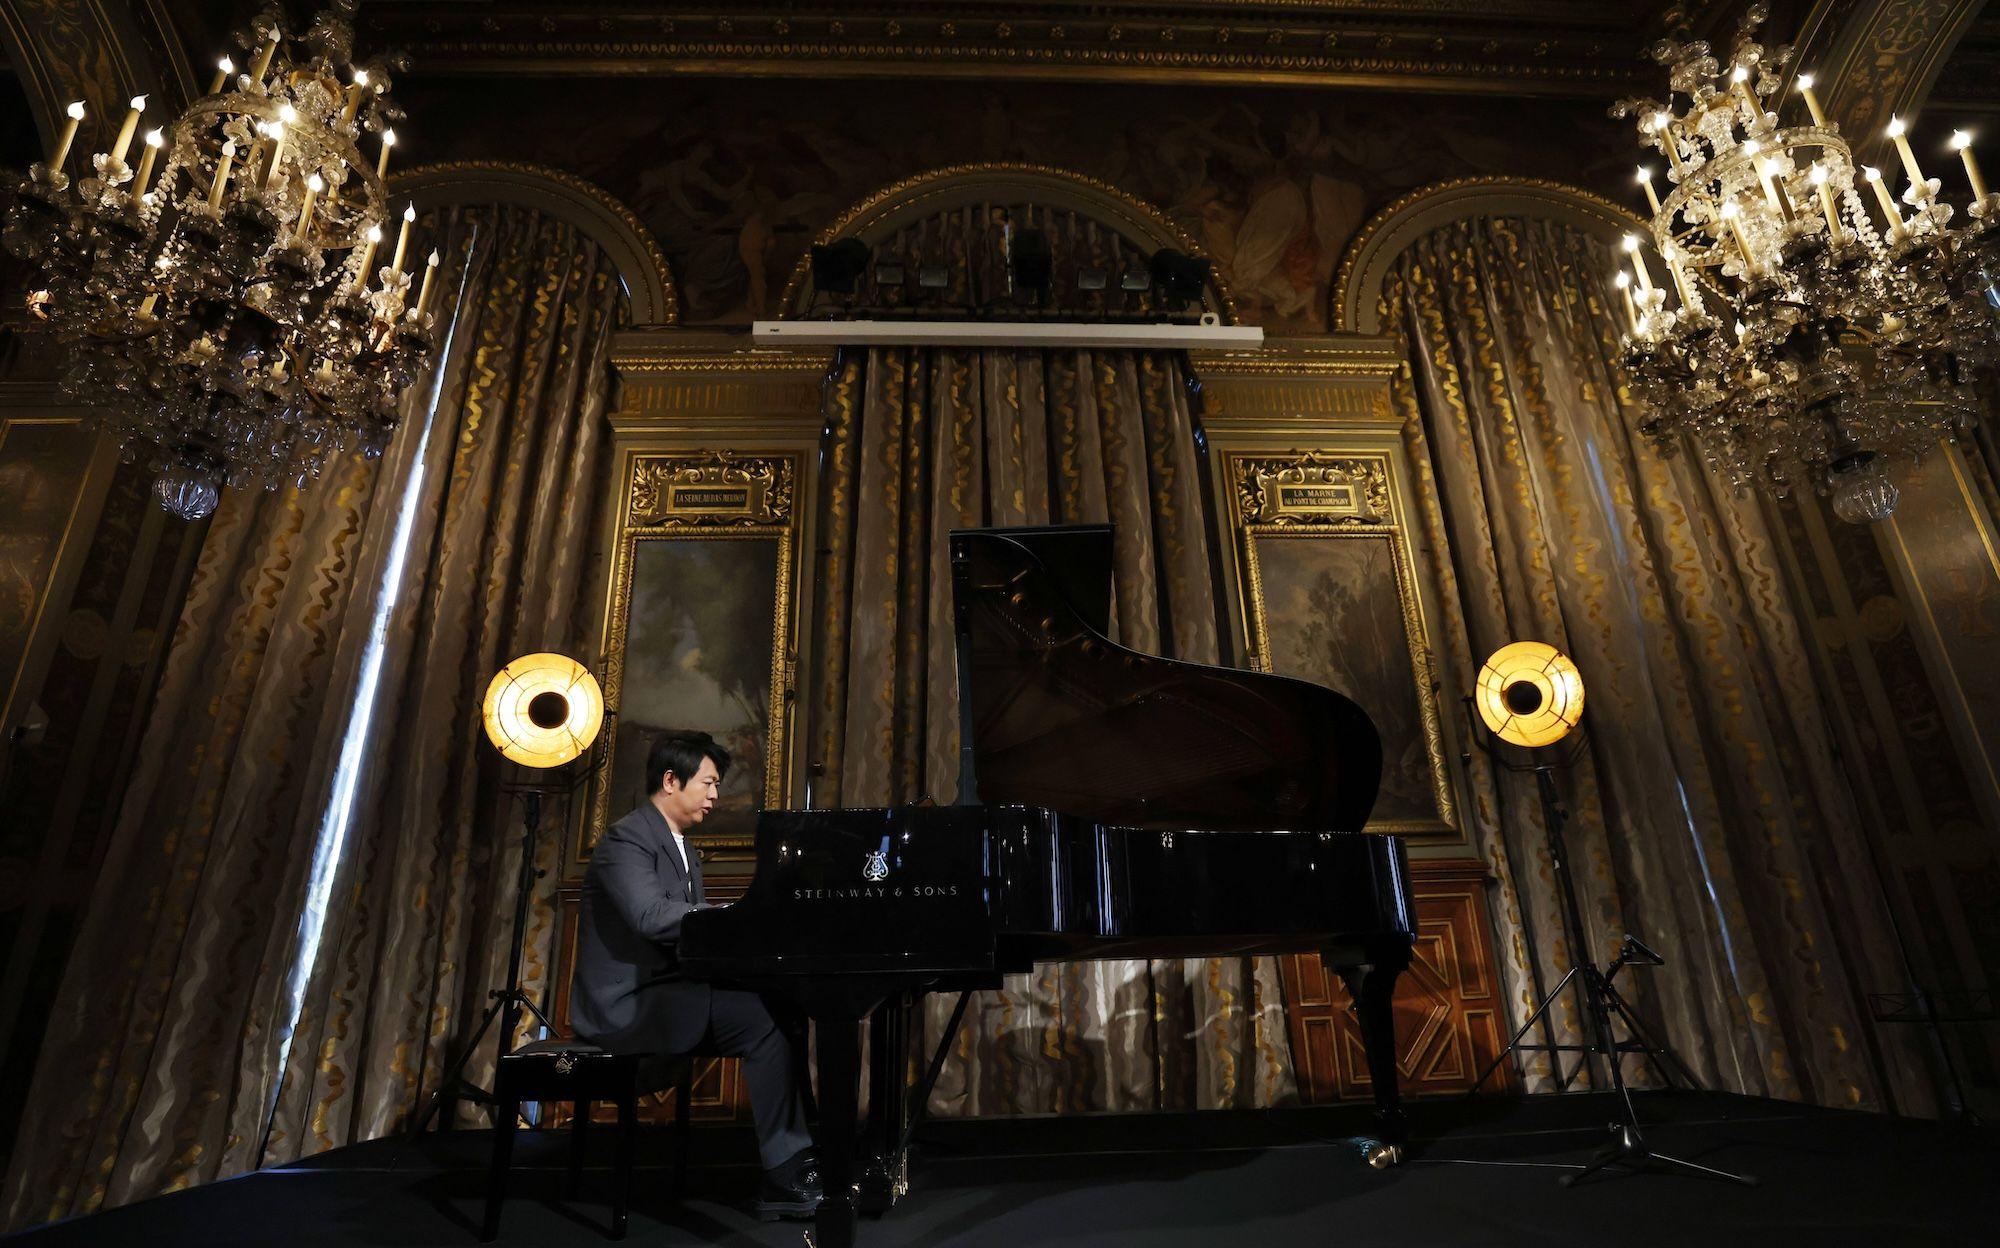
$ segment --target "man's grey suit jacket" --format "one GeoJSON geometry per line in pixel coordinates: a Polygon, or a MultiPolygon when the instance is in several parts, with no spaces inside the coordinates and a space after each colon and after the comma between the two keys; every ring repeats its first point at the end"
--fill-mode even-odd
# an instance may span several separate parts
{"type": "Polygon", "coordinates": [[[710,986],[680,977],[675,954],[682,919],[706,904],[700,868],[689,845],[688,879],[665,817],[649,801],[617,821],[598,842],[585,874],[581,896],[578,950],[573,974],[570,1019],[579,1035],[615,1050],[675,1053],[690,1051],[702,1042],[710,1021],[710,986]]]}

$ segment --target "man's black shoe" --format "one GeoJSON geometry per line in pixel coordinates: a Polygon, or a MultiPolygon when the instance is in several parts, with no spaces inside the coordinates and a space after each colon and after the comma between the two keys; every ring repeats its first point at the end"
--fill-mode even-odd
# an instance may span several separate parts
{"type": "Polygon", "coordinates": [[[816,1159],[803,1153],[776,1169],[764,1172],[753,1211],[761,1220],[772,1221],[782,1218],[812,1218],[822,1198],[822,1186],[816,1159]]]}

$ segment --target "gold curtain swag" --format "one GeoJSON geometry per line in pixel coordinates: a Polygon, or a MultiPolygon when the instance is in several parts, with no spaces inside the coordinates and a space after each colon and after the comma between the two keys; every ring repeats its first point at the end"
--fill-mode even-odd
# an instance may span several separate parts
{"type": "MultiPolygon", "coordinates": [[[[924,350],[898,348],[843,355],[828,386],[820,621],[810,745],[826,767],[819,804],[854,807],[956,796],[959,747],[947,535],[952,528],[1110,521],[1115,527],[1113,634],[1130,648],[1208,663],[1219,662],[1215,581],[1183,366],[1172,354],[1086,351],[924,350]]],[[[931,1101],[937,1114],[970,1115],[1270,1105],[1294,1093],[1277,970],[1271,958],[1050,964],[975,998],[931,1101]]],[[[934,999],[924,1026],[934,1040],[945,1024],[950,1002],[934,999]]]]}
{"type": "MultiPolygon", "coordinates": [[[[1616,262],[1601,242],[1555,222],[1494,218],[1457,221],[1422,238],[1398,258],[1382,294],[1382,327],[1403,343],[1409,366],[1392,387],[1420,482],[1421,516],[1445,613],[1448,652],[1466,663],[1511,639],[1543,639],[1574,657],[1590,687],[1589,754],[1567,775],[1574,818],[1568,834],[1593,954],[1603,961],[1627,929],[1669,955],[1667,967],[1631,986],[1667,1040],[1711,1087],[1833,1105],[1924,1112],[1933,1096],[1919,1056],[1903,1038],[1873,1031],[1864,996],[1903,983],[1887,914],[1875,887],[1855,797],[1836,759],[1800,616],[1789,598],[1774,534],[1754,499],[1736,497],[1689,455],[1665,460],[1637,442],[1631,401],[1618,370],[1618,326],[1600,279],[1616,262]]],[[[1569,964],[1533,786],[1475,760],[1473,824],[1501,881],[1502,974],[1517,1023],[1569,964]]],[[[1560,1043],[1578,1043],[1587,1027],[1566,995],[1555,1016],[1560,1043]]],[[[1547,1060],[1535,1057],[1529,1087],[1548,1087],[1547,1060]]]]}
{"type": "MultiPolygon", "coordinates": [[[[436,418],[423,439],[434,385],[412,386],[398,434],[379,464],[345,458],[316,485],[270,494],[229,490],[207,534],[112,841],[49,1025],[5,1190],[9,1228],[81,1214],[388,1133],[408,1118],[439,1081],[446,1055],[502,975],[519,849],[519,815],[492,796],[496,762],[482,752],[478,700],[494,669],[523,649],[584,653],[591,631],[583,588],[605,447],[609,341],[625,309],[617,274],[596,246],[570,226],[527,209],[485,205],[440,211],[443,291],[463,290],[451,355],[438,365],[436,418]],[[288,1061],[281,1069],[311,869],[406,493],[421,470],[396,606],[388,622],[369,739],[288,1061]]],[[[550,895],[536,897],[522,986],[539,993],[548,978],[557,871],[547,871],[550,895]]],[[[469,1074],[490,1073],[490,1052],[469,1074]]]]}

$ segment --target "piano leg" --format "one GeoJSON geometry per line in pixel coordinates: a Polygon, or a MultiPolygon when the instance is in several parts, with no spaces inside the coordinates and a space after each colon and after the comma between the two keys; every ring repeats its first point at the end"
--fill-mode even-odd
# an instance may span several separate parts
{"type": "Polygon", "coordinates": [[[1392,1001],[1396,981],[1411,959],[1411,946],[1407,940],[1370,941],[1364,948],[1330,951],[1322,959],[1340,974],[1355,1005],[1375,1101],[1378,1137],[1386,1143],[1399,1144],[1405,1139],[1406,1125],[1401,1105],[1392,1001]]]}
{"type": "Polygon", "coordinates": [[[853,1248],[856,1234],[856,1134],[859,1074],[859,1016],[844,1013],[815,1015],[819,1093],[821,1116],[820,1164],[824,1195],[815,1218],[814,1248],[853,1248]]]}
{"type": "Polygon", "coordinates": [[[903,1193],[902,1133],[907,1117],[907,1075],[909,1035],[914,1021],[913,994],[904,991],[886,999],[869,1019],[869,1108],[861,1153],[858,1201],[860,1211],[873,1215],[887,1212],[903,1193]]]}

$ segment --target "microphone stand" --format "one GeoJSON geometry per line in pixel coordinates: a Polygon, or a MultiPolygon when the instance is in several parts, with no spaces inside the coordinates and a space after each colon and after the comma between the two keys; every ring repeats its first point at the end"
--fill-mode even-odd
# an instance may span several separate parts
{"type": "MultiPolygon", "coordinates": [[[[1474,713],[1472,698],[1464,699],[1473,742],[1500,767],[1513,773],[1533,772],[1543,811],[1548,850],[1561,904],[1572,964],[1474,1083],[1475,1093],[1512,1052],[1550,1052],[1559,1091],[1566,1091],[1572,1080],[1589,1068],[1593,1057],[1603,1057],[1609,1084],[1618,1097],[1622,1120],[1609,1125],[1611,1139],[1583,1169],[1560,1180],[1567,1187],[1615,1164],[1636,1172],[1657,1167],[1756,1187],[1758,1180],[1752,1176],[1721,1170],[1653,1150],[1644,1140],[1632,1096],[1621,1069],[1625,1054],[1642,1054],[1670,1089],[1677,1073],[1690,1090],[1701,1090],[1691,1070],[1668,1046],[1654,1039],[1613,984],[1617,975],[1627,964],[1663,965],[1664,959],[1629,934],[1608,970],[1600,969],[1590,957],[1563,831],[1569,813],[1556,785],[1555,764],[1541,761],[1530,765],[1513,762],[1500,753],[1501,745],[1474,713]],[[1554,1003],[1573,985],[1590,1029],[1587,1044],[1557,1044],[1545,1021],[1554,1003]],[[1538,1022],[1544,1022],[1544,1044],[1523,1043],[1538,1022]],[[1622,1022],[1629,1038],[1618,1042],[1613,1031],[1613,1017],[1622,1022]],[[1579,1053],[1576,1067],[1564,1070],[1562,1053],[1579,1053]]],[[[1580,735],[1560,765],[1568,766],[1580,756],[1585,742],[1580,735]]]]}

